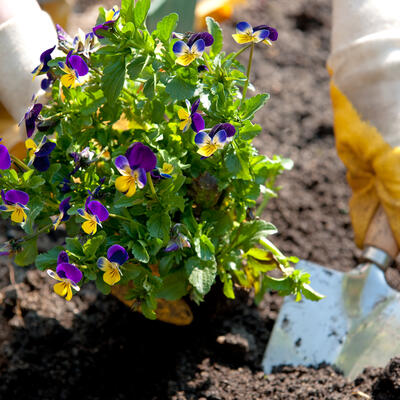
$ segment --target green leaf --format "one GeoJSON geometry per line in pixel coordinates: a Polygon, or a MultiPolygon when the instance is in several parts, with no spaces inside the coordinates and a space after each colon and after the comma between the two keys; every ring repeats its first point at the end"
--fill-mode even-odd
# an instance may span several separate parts
{"type": "Polygon", "coordinates": [[[166,92],[171,96],[173,100],[182,100],[192,98],[196,89],[196,86],[190,84],[178,77],[175,77],[169,81],[166,86],[166,92]]]}
{"type": "Polygon", "coordinates": [[[37,239],[35,238],[23,243],[21,252],[18,252],[14,259],[14,262],[19,266],[27,266],[33,263],[34,262],[37,255],[37,239]]]}
{"type": "Polygon", "coordinates": [[[162,287],[157,291],[156,296],[167,300],[176,300],[182,297],[187,294],[188,290],[188,283],[186,275],[183,270],[179,270],[164,277],[163,280],[162,287]]]}
{"type": "Polygon", "coordinates": [[[317,301],[321,300],[327,296],[325,296],[323,295],[314,290],[311,286],[307,284],[303,284],[302,286],[301,293],[308,299],[313,301],[317,301]]]}
{"type": "Polygon", "coordinates": [[[246,120],[245,122],[244,120],[244,125],[239,131],[239,137],[243,140],[247,140],[245,141],[251,140],[259,134],[262,130],[261,126],[257,124],[252,124],[250,121],[246,120]]]}
{"type": "Polygon", "coordinates": [[[86,256],[90,257],[95,256],[96,252],[101,245],[105,240],[106,238],[105,233],[101,232],[100,233],[93,237],[89,238],[83,246],[83,251],[86,256]]]}
{"type": "Polygon", "coordinates": [[[129,76],[130,79],[134,80],[139,77],[139,76],[143,69],[145,65],[147,58],[146,56],[141,56],[134,58],[127,66],[127,72],[129,76]]]}
{"type": "Polygon", "coordinates": [[[136,5],[133,12],[133,21],[137,28],[140,28],[144,26],[144,22],[145,20],[150,7],[150,0],[136,0],[136,5]]]}
{"type": "Polygon", "coordinates": [[[199,265],[193,268],[189,276],[189,281],[196,289],[200,294],[204,295],[208,293],[215,280],[216,275],[217,271],[216,265],[208,263],[208,264],[199,265]]]}
{"type": "Polygon", "coordinates": [[[164,240],[168,240],[169,236],[169,232],[171,224],[171,220],[168,214],[164,213],[160,214],[155,214],[151,216],[147,222],[147,227],[149,231],[150,236],[157,238],[159,238],[164,240]]]}
{"type": "Polygon", "coordinates": [[[178,14],[174,13],[171,13],[163,18],[162,20],[157,23],[156,31],[154,32],[156,37],[157,37],[164,43],[168,42],[170,40],[172,33],[175,29],[178,22],[179,18],[178,14]]]}
{"type": "Polygon", "coordinates": [[[134,5],[134,0],[121,0],[121,14],[125,19],[126,23],[127,22],[133,21],[134,5]]]}
{"type": "Polygon", "coordinates": [[[78,238],[66,238],[66,249],[73,255],[78,258],[82,257],[84,255],[81,243],[79,242],[78,238]]]}
{"type": "Polygon", "coordinates": [[[277,232],[276,227],[270,223],[262,220],[255,220],[248,222],[244,222],[236,229],[236,233],[232,233],[234,238],[236,234],[237,239],[234,243],[235,247],[247,251],[252,247],[259,242],[260,239],[277,232]]]}
{"type": "Polygon", "coordinates": [[[215,248],[213,244],[209,238],[205,235],[204,234],[199,237],[195,238],[194,243],[195,250],[199,258],[200,258],[205,261],[207,261],[214,260],[215,248]]]}
{"type": "Polygon", "coordinates": [[[59,253],[64,249],[60,246],[57,246],[46,252],[38,255],[36,258],[35,264],[38,269],[43,271],[43,270],[54,267],[57,265],[57,260],[59,253]]]}
{"type": "Polygon", "coordinates": [[[33,176],[29,181],[29,185],[30,189],[35,189],[41,186],[45,183],[45,180],[39,176],[33,176]]]}
{"type": "Polygon", "coordinates": [[[125,57],[121,56],[111,58],[111,62],[104,68],[104,72],[101,81],[102,88],[105,96],[110,104],[114,103],[117,99],[123,87],[125,79],[125,57]]]}
{"type": "Polygon", "coordinates": [[[36,218],[38,217],[44,206],[43,201],[40,199],[35,199],[28,204],[30,210],[28,214],[26,223],[24,225],[24,231],[28,234],[32,234],[34,230],[34,223],[36,218]]]}
{"type": "Polygon", "coordinates": [[[139,261],[144,263],[148,263],[150,258],[148,253],[146,249],[142,244],[142,243],[138,241],[139,242],[134,243],[131,250],[134,257],[139,261]]]}
{"type": "Polygon", "coordinates": [[[211,17],[206,17],[206,21],[208,30],[211,35],[213,36],[214,40],[214,42],[210,49],[210,54],[213,58],[214,57],[219,54],[222,50],[223,46],[223,38],[222,29],[221,29],[219,24],[211,17]]]}
{"type": "Polygon", "coordinates": [[[235,296],[233,288],[233,283],[231,279],[229,278],[227,278],[224,282],[223,288],[223,292],[226,297],[234,300],[235,296]]]}
{"type": "Polygon", "coordinates": [[[257,95],[248,99],[243,102],[243,109],[240,113],[240,116],[242,120],[251,119],[253,118],[255,113],[264,106],[267,101],[270,97],[270,95],[268,94],[257,94],[257,95]]]}

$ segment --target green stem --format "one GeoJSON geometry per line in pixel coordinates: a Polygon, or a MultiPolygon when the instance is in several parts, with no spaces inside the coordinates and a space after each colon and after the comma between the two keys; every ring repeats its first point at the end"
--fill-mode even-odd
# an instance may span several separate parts
{"type": "Polygon", "coordinates": [[[21,243],[26,242],[35,238],[41,234],[45,232],[50,229],[53,225],[52,223],[47,225],[46,225],[40,229],[36,232],[26,236],[18,240],[17,239],[17,243],[21,243]]]}
{"type": "Polygon", "coordinates": [[[242,49],[235,53],[235,54],[232,59],[235,59],[242,53],[250,47],[251,47],[253,43],[252,43],[248,45],[242,48],[242,49]]]}
{"type": "Polygon", "coordinates": [[[151,176],[150,172],[148,172],[146,173],[148,182],[150,187],[150,189],[152,193],[154,198],[158,201],[158,199],[154,186],[151,176]]]}
{"type": "Polygon", "coordinates": [[[205,64],[209,70],[210,73],[213,73],[213,69],[209,63],[204,56],[203,59],[205,63],[205,64]]]}
{"type": "Polygon", "coordinates": [[[132,220],[126,217],[119,215],[110,213],[109,215],[110,217],[120,219],[125,221],[132,222],[132,220]]]}
{"type": "Polygon", "coordinates": [[[30,171],[31,169],[22,161],[13,155],[10,155],[12,160],[13,160],[16,165],[22,169],[24,169],[26,171],[30,171]]]}
{"type": "Polygon", "coordinates": [[[271,196],[266,193],[265,194],[261,203],[257,208],[255,214],[256,217],[262,216],[261,215],[268,203],[271,197],[271,196]]]}
{"type": "Polygon", "coordinates": [[[242,103],[244,99],[245,100],[249,83],[249,79],[252,66],[252,62],[254,47],[254,42],[251,43],[251,47],[250,54],[248,64],[247,71],[246,75],[247,77],[244,88],[243,89],[242,97],[240,107],[242,103]]]}

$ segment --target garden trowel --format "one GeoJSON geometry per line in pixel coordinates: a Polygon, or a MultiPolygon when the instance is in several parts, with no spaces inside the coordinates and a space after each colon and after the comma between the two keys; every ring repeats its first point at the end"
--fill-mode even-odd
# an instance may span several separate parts
{"type": "Polygon", "coordinates": [[[397,254],[398,250],[384,212],[381,207],[374,217],[367,234],[361,263],[354,270],[345,273],[337,271],[306,261],[299,261],[298,268],[310,273],[313,288],[327,297],[317,303],[305,299],[298,302],[291,298],[285,299],[274,327],[264,356],[263,365],[265,373],[270,373],[274,367],[282,365],[294,365],[317,366],[321,363],[333,364],[350,379],[354,379],[366,367],[382,367],[393,357],[400,354],[400,293],[390,287],[386,282],[384,272],[397,254]]]}

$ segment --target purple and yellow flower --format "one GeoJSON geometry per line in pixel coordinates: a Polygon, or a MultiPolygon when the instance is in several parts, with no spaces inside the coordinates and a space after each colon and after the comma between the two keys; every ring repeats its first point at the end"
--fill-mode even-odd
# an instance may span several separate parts
{"type": "Polygon", "coordinates": [[[97,262],[98,267],[104,272],[103,277],[104,282],[111,286],[120,281],[122,273],[119,267],[127,261],[129,257],[127,251],[120,245],[117,244],[110,247],[107,252],[107,257],[100,257],[97,262]]]}
{"type": "Polygon", "coordinates": [[[250,42],[257,43],[263,41],[269,38],[270,32],[268,29],[263,29],[261,28],[257,30],[252,27],[249,23],[243,21],[236,25],[236,34],[231,35],[238,44],[252,43],[250,42]]]}
{"type": "Polygon", "coordinates": [[[48,275],[59,282],[54,285],[53,289],[56,294],[64,298],[69,302],[72,298],[73,294],[72,292],[72,288],[76,291],[80,291],[80,287],[76,284],[82,279],[83,275],[81,271],[74,265],[69,263],[69,257],[65,251],[61,251],[58,256],[56,271],[55,273],[53,270],[48,269],[47,272],[48,275]]]}
{"type": "Polygon", "coordinates": [[[34,132],[36,127],[36,123],[43,106],[39,103],[36,103],[37,99],[38,98],[34,97],[33,96],[31,104],[21,120],[18,125],[21,125],[22,122],[25,121],[25,124],[27,136],[29,139],[33,134],[34,132]]]}
{"type": "Polygon", "coordinates": [[[205,128],[205,124],[204,120],[200,114],[196,112],[198,108],[200,103],[200,99],[196,100],[192,106],[186,98],[185,103],[186,101],[187,111],[182,106],[178,111],[178,116],[181,121],[179,127],[184,133],[190,125],[195,132],[199,132],[205,128]]]}
{"type": "Polygon", "coordinates": [[[5,193],[3,189],[1,192],[1,196],[4,204],[0,205],[0,211],[11,212],[11,221],[18,223],[22,223],[26,221],[27,216],[25,212],[29,208],[25,206],[29,201],[29,195],[22,191],[13,189],[6,192],[5,193]]]}
{"type": "MultiPolygon", "coordinates": [[[[0,169],[5,170],[10,168],[11,164],[11,160],[9,152],[6,146],[2,144],[0,144],[0,169]]],[[[0,143],[2,140],[2,138],[0,138],[0,143]]]]}
{"type": "Polygon", "coordinates": [[[213,137],[216,133],[222,130],[224,130],[226,134],[227,137],[226,142],[228,143],[232,141],[236,132],[236,131],[235,127],[231,124],[227,123],[219,123],[212,128],[209,135],[213,137]]]}
{"type": "Polygon", "coordinates": [[[71,197],[68,197],[61,201],[59,208],[60,213],[55,222],[54,223],[54,230],[56,230],[61,223],[62,222],[69,220],[70,216],[70,215],[67,214],[67,211],[71,208],[70,201],[71,197]]]}
{"type": "Polygon", "coordinates": [[[33,80],[38,75],[42,73],[46,73],[49,69],[48,62],[52,59],[51,54],[54,50],[56,46],[53,46],[53,47],[46,50],[41,54],[40,59],[40,63],[32,72],[33,76],[33,80]]]}
{"type": "Polygon", "coordinates": [[[151,149],[139,142],[137,142],[128,149],[125,156],[118,156],[115,160],[115,165],[122,176],[117,178],[115,182],[116,189],[125,194],[128,198],[134,195],[138,186],[141,190],[146,185],[147,181],[146,173],[152,171],[155,167],[157,163],[157,158],[151,149]]]}
{"type": "Polygon", "coordinates": [[[173,46],[173,51],[177,57],[176,63],[183,66],[187,66],[193,62],[196,59],[201,57],[204,51],[205,47],[205,43],[203,39],[199,39],[194,41],[190,46],[183,41],[177,41],[173,46]]]}
{"type": "Polygon", "coordinates": [[[172,164],[167,163],[163,163],[163,165],[161,169],[159,169],[160,175],[161,177],[166,178],[172,178],[172,173],[174,168],[173,168],[172,164]]]}
{"type": "Polygon", "coordinates": [[[227,134],[225,130],[222,129],[213,133],[200,132],[196,134],[195,139],[196,144],[199,148],[197,152],[199,154],[206,158],[211,156],[219,149],[223,148],[227,142],[227,134]]]}
{"type": "Polygon", "coordinates": [[[61,77],[61,81],[62,85],[68,88],[74,88],[83,84],[87,81],[83,78],[88,74],[89,70],[87,65],[81,57],[77,55],[72,55],[72,51],[70,51],[66,58],[66,62],[59,62],[58,64],[60,68],[65,74],[61,77]]]}
{"type": "Polygon", "coordinates": [[[164,251],[166,252],[177,251],[175,250],[186,248],[184,247],[190,248],[191,246],[189,240],[186,236],[181,233],[177,233],[177,235],[172,239],[170,241],[164,251]]]}
{"type": "Polygon", "coordinates": [[[82,224],[82,228],[84,232],[90,235],[94,235],[97,231],[97,226],[102,227],[101,222],[107,220],[109,216],[109,212],[99,201],[95,200],[91,200],[90,195],[85,202],[85,209],[78,209],[77,211],[79,215],[83,217],[86,221],[82,224]]]}
{"type": "Polygon", "coordinates": [[[269,31],[269,35],[267,39],[263,39],[265,40],[263,42],[268,45],[272,45],[271,41],[276,41],[278,38],[278,33],[276,29],[266,25],[260,25],[253,28],[253,30],[254,32],[262,30],[267,30],[269,31]]]}
{"type": "Polygon", "coordinates": [[[50,164],[49,156],[56,146],[55,142],[48,141],[47,137],[44,135],[41,141],[37,146],[33,139],[28,139],[25,141],[25,145],[28,152],[29,158],[28,166],[32,165],[39,171],[45,171],[49,168],[50,164]]]}
{"type": "Polygon", "coordinates": [[[101,39],[105,37],[103,36],[102,35],[102,31],[108,31],[114,24],[118,19],[120,15],[120,11],[118,7],[119,6],[115,6],[111,9],[106,11],[105,14],[105,20],[106,21],[101,24],[97,25],[93,28],[93,32],[97,37],[101,39]]]}

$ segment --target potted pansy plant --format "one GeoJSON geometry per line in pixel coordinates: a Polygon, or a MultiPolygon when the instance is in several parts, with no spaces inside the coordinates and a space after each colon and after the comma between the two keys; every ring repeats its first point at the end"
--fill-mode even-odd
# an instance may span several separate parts
{"type": "Polygon", "coordinates": [[[309,285],[309,276],[290,265],[297,260],[282,254],[269,239],[276,231],[274,226],[260,217],[268,199],[276,196],[275,180],[282,171],[291,167],[290,160],[258,154],[251,142],[263,129],[251,120],[269,99],[268,93],[247,97],[252,59],[256,46],[270,46],[278,37],[277,30],[266,25],[252,27],[248,22],[240,22],[232,39],[238,43],[238,51],[228,54],[224,53],[221,27],[211,18],[207,19],[208,32],[190,33],[174,32],[179,17],[174,13],[164,17],[153,32],[148,31],[145,21],[151,0],[122,1],[122,9],[101,10],[93,31],[86,34],[80,30],[74,39],[58,26],[59,46],[44,50],[33,73],[35,79],[42,79],[45,102],[34,98],[22,121],[26,126],[26,159],[16,158],[0,143],[1,216],[21,227],[21,236],[2,244],[1,255],[10,255],[19,266],[32,264],[55,280],[54,291],[68,301],[89,281],[94,281],[100,291],[106,294],[124,287],[124,296],[148,318],[155,318],[158,301],[177,301],[186,295],[199,304],[217,280],[221,282],[224,294],[229,298],[235,297],[235,287],[254,288],[256,302],[270,289],[314,300],[322,298],[309,285]],[[65,233],[65,243],[38,255],[37,242],[40,236],[56,229],[65,233]],[[247,51],[249,56],[247,69],[238,62],[238,55],[247,51]]]}

